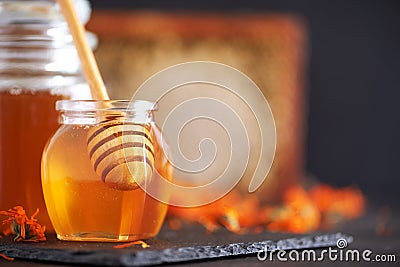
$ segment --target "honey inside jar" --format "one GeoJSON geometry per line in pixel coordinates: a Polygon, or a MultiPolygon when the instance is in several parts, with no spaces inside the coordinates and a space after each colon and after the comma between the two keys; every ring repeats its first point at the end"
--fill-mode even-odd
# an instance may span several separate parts
{"type": "MultiPolygon", "coordinates": [[[[58,114],[54,108],[56,101],[63,99],[90,99],[91,95],[87,84],[83,76],[77,52],[66,24],[55,1],[44,1],[28,0],[20,1],[0,1],[0,210],[7,210],[17,206],[23,206],[29,216],[39,209],[39,213],[36,217],[39,224],[46,226],[46,233],[52,232],[53,228],[46,209],[42,191],[41,178],[41,161],[42,153],[48,139],[58,128],[58,114]]],[[[86,0],[77,0],[80,4],[87,5],[78,12],[81,18],[89,18],[90,8],[86,0]]],[[[6,229],[7,225],[0,225],[0,234],[6,229]]],[[[96,38],[92,38],[92,48],[96,43],[96,38]]]]}
{"type": "Polygon", "coordinates": [[[52,230],[52,226],[49,218],[47,214],[42,191],[40,175],[40,163],[43,149],[49,136],[58,128],[57,118],[57,114],[54,110],[55,102],[66,97],[61,95],[54,95],[47,91],[41,91],[37,92],[23,89],[0,91],[0,185],[0,210],[6,210],[17,205],[22,205],[31,215],[38,207],[40,211],[37,217],[38,221],[43,225],[45,225],[47,230],[52,230]]]}
{"type": "MultiPolygon", "coordinates": [[[[63,240],[86,241],[128,241],[153,237],[159,232],[167,211],[167,205],[149,196],[141,187],[131,190],[122,190],[112,187],[103,181],[101,177],[96,173],[90,160],[87,142],[88,135],[94,127],[104,124],[110,124],[110,120],[103,121],[95,124],[90,123],[96,115],[86,112],[86,117],[78,112],[72,120],[68,114],[64,117],[64,123],[50,140],[44,152],[42,162],[42,183],[44,195],[48,212],[59,239],[63,240]],[[71,119],[73,123],[69,124],[71,119]]],[[[172,168],[165,156],[162,148],[159,143],[161,136],[160,132],[153,122],[145,122],[146,127],[150,129],[150,134],[153,141],[154,165],[154,170],[148,182],[162,194],[167,194],[158,184],[163,179],[172,180],[172,168]]]]}

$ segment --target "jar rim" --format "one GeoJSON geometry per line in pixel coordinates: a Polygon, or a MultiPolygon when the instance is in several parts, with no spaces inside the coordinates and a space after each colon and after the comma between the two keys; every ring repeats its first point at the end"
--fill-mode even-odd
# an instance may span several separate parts
{"type": "Polygon", "coordinates": [[[157,111],[158,107],[157,103],[144,100],[57,100],[56,103],[56,110],[64,112],[67,111],[87,112],[102,111],[129,111],[133,112],[138,111],[157,111]]]}

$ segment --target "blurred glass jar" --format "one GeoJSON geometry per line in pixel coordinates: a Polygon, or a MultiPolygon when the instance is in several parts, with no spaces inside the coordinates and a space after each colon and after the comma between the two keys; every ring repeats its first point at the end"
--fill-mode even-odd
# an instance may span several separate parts
{"type": "MultiPolygon", "coordinates": [[[[28,215],[39,209],[38,221],[52,231],[52,226],[46,211],[41,186],[40,169],[41,155],[46,142],[49,137],[58,127],[57,114],[54,108],[56,101],[62,99],[90,99],[90,92],[81,71],[79,59],[65,22],[54,1],[17,1],[0,1],[0,210],[5,210],[17,205],[23,206],[27,211],[28,215]]],[[[90,8],[87,1],[76,1],[80,8],[80,16],[83,21],[89,20],[90,8]]],[[[97,40],[92,36],[92,45],[97,40]]]]}
{"type": "Polygon", "coordinates": [[[173,168],[166,156],[170,154],[165,144],[161,145],[162,139],[161,132],[153,121],[154,104],[146,101],[77,101],[63,100],[57,102],[57,109],[60,113],[60,127],[49,141],[43,153],[42,166],[42,185],[47,208],[58,238],[62,240],[79,241],[129,241],[153,237],[158,234],[164,220],[168,206],[147,194],[143,189],[148,189],[165,199],[170,195],[163,182],[172,180],[173,168]]]}

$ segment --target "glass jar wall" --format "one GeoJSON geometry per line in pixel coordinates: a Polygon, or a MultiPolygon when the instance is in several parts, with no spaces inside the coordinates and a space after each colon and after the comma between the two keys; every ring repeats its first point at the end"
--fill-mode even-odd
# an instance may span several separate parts
{"type": "MultiPolygon", "coordinates": [[[[45,206],[41,187],[40,170],[41,155],[46,142],[50,136],[58,127],[57,113],[54,109],[56,101],[62,99],[90,99],[90,92],[82,74],[78,57],[67,27],[54,1],[0,1],[0,210],[5,210],[21,204],[30,216],[38,207],[40,211],[37,217],[41,225],[46,225],[47,229],[52,230],[52,226],[48,217],[45,206]]],[[[87,19],[89,9],[82,9],[86,14],[80,15],[87,19]]],[[[84,5],[87,1],[77,1],[84,5]]]]}
{"type": "Polygon", "coordinates": [[[169,152],[167,147],[161,144],[161,133],[153,121],[153,104],[145,101],[137,101],[130,105],[128,101],[65,101],[57,101],[57,107],[60,112],[61,126],[49,141],[43,153],[42,168],[42,182],[47,208],[58,238],[62,240],[81,241],[106,241],[113,242],[128,241],[153,237],[159,232],[167,211],[167,204],[160,202],[146,193],[146,188],[150,188],[164,199],[168,198],[169,192],[161,186],[165,180],[172,181],[173,168],[166,156],[169,152]]]}

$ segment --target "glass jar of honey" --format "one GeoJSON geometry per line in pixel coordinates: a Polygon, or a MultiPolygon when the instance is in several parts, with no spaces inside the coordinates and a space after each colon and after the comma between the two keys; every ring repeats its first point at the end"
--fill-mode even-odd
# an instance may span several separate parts
{"type": "MultiPolygon", "coordinates": [[[[57,113],[54,109],[56,101],[62,99],[90,99],[90,92],[82,74],[79,59],[66,24],[54,1],[0,1],[0,210],[5,210],[21,204],[26,210],[28,215],[34,213],[38,207],[40,211],[37,217],[40,224],[45,225],[47,230],[52,230],[52,226],[46,211],[41,185],[40,170],[41,155],[46,142],[50,136],[58,127],[57,113]]],[[[90,7],[83,4],[87,2],[83,0],[79,2],[88,8],[81,8],[81,16],[83,20],[88,20],[90,7]]]]}
{"type": "Polygon", "coordinates": [[[62,100],[57,102],[56,107],[60,114],[60,127],[49,141],[44,151],[42,161],[42,185],[48,212],[59,239],[77,241],[101,241],[118,242],[149,238],[158,234],[167,211],[167,204],[158,201],[146,193],[146,188],[150,187],[167,200],[169,192],[160,186],[165,180],[172,181],[173,169],[168,159],[168,149],[162,143],[162,134],[153,121],[154,104],[144,101],[80,101],[62,100]]]}

